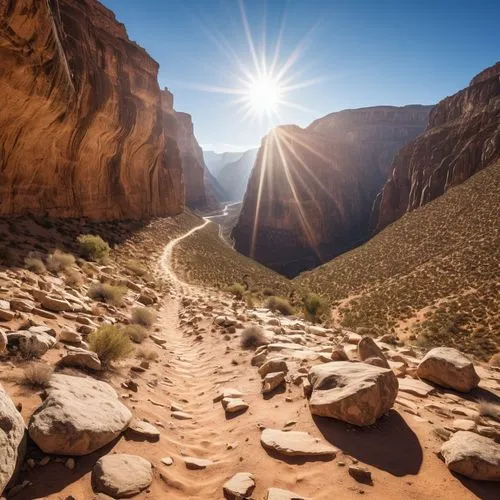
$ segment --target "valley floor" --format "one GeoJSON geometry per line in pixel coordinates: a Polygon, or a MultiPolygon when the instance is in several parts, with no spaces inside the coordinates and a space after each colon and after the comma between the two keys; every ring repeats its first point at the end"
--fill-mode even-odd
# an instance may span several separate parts
{"type": "MultiPolygon", "coordinates": [[[[32,469],[25,467],[17,482],[30,481],[15,498],[21,500],[39,498],[84,500],[94,498],[90,479],[92,467],[99,457],[109,453],[128,453],[144,457],[154,465],[154,479],[150,487],[135,498],[152,499],[223,499],[223,484],[238,472],[249,472],[255,476],[255,489],[250,498],[264,499],[269,488],[281,488],[295,492],[297,497],[322,500],[358,498],[363,493],[374,499],[400,498],[419,499],[498,498],[498,483],[473,481],[451,473],[436,454],[442,444],[441,436],[447,436],[467,420],[472,425],[481,420],[477,413],[477,401],[484,399],[499,403],[500,371],[483,365],[476,368],[482,379],[480,388],[466,395],[438,388],[424,397],[400,391],[394,407],[373,426],[358,428],[330,419],[311,416],[300,377],[312,365],[324,362],[336,347],[343,345],[349,356],[355,358],[358,336],[350,332],[317,328],[298,318],[289,319],[262,309],[251,309],[224,292],[185,281],[189,271],[180,248],[186,248],[211,225],[191,218],[160,253],[155,251],[158,275],[168,284],[166,293],[158,304],[157,336],[166,342],[160,346],[148,338],[143,344],[159,354],[142,373],[130,369],[138,364],[134,358],[121,362],[105,378],[116,390],[135,417],[153,423],[160,431],[160,441],[138,440],[126,434],[92,455],[77,458],[73,471],[64,466],[65,458],[52,457],[47,465],[37,465],[32,469]],[[251,363],[254,352],[239,346],[243,328],[258,324],[265,327],[278,353],[286,357],[289,369],[285,384],[269,394],[262,395],[260,375],[251,363]],[[340,449],[335,458],[293,457],[265,450],[260,441],[262,428],[283,429],[308,432],[322,442],[328,442],[340,449]],[[245,413],[228,414],[216,397],[225,387],[238,390],[249,407],[245,413]],[[360,484],[349,475],[348,468],[353,464],[365,466],[372,472],[373,485],[360,484]],[[206,468],[194,470],[186,466],[187,456],[210,460],[206,468]],[[137,393],[124,389],[122,383],[131,378],[139,385],[137,393]],[[161,463],[164,457],[172,457],[172,466],[161,463]]],[[[40,401],[39,394],[19,385],[23,364],[4,359],[0,364],[0,380],[15,403],[22,403],[22,413],[26,420],[40,401]]],[[[389,357],[406,356],[410,367],[422,354],[401,347],[382,345],[389,357]]],[[[56,363],[61,349],[51,349],[43,358],[46,363],[56,363]]],[[[147,234],[150,241],[162,241],[156,234],[165,222],[160,221],[147,234]]],[[[500,437],[500,423],[484,417],[483,425],[493,429],[500,437]]],[[[402,380],[406,373],[397,362],[390,364],[402,380]]],[[[7,271],[8,278],[14,279],[14,271],[7,271]]]]}

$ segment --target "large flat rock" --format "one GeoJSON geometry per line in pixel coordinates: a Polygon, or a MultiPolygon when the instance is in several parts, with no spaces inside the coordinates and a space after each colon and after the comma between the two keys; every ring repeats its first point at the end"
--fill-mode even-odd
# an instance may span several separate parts
{"type": "Polygon", "coordinates": [[[309,403],[311,412],[315,415],[334,418],[359,426],[371,425],[393,406],[398,390],[398,381],[393,371],[364,363],[354,363],[343,361],[336,361],[314,366],[309,373],[309,380],[312,386],[312,393],[309,403]]]}
{"type": "Polygon", "coordinates": [[[333,446],[326,443],[306,432],[292,431],[287,432],[276,429],[267,428],[262,431],[261,438],[261,443],[264,448],[271,450],[283,455],[290,456],[301,456],[305,457],[326,456],[335,457],[338,449],[333,446]]]}
{"type": "Polygon", "coordinates": [[[109,384],[92,379],[58,374],[52,376],[48,389],[46,399],[31,417],[29,425],[29,435],[38,446],[46,453],[79,456],[89,454],[107,444],[117,437],[121,432],[127,428],[132,418],[132,414],[119,400],[114,390],[109,384]]]}
{"type": "Polygon", "coordinates": [[[13,477],[24,457],[26,440],[25,439],[25,426],[24,421],[21,415],[17,410],[14,404],[0,384],[0,496],[13,477]]]}

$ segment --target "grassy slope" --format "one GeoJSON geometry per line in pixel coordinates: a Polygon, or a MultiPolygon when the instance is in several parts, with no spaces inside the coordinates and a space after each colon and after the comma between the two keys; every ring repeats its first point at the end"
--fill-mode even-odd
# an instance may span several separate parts
{"type": "Polygon", "coordinates": [[[294,282],[325,296],[335,305],[341,324],[348,327],[367,327],[382,333],[392,330],[426,344],[445,344],[459,347],[478,356],[485,358],[500,349],[500,287],[499,278],[500,246],[500,164],[496,164],[478,173],[470,179],[429,204],[404,216],[365,244],[312,271],[300,275],[294,282]]]}
{"type": "Polygon", "coordinates": [[[247,282],[250,289],[261,291],[265,288],[271,288],[276,294],[288,296],[294,287],[289,280],[260,264],[238,253],[222,241],[218,235],[218,227],[215,223],[209,225],[178,245],[173,253],[177,266],[189,282],[211,286],[222,289],[231,284],[247,282]]]}

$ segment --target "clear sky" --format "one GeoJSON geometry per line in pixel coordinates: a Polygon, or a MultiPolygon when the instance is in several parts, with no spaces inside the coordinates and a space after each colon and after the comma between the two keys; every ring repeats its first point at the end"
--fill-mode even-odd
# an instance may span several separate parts
{"type": "MultiPolygon", "coordinates": [[[[432,104],[464,87],[476,73],[500,60],[500,0],[241,0],[101,0],[125,24],[131,39],[143,46],[160,65],[159,82],[174,93],[175,109],[192,114],[197,138],[204,148],[220,151],[240,150],[259,145],[261,137],[275,124],[294,123],[304,127],[316,118],[341,109],[378,105],[432,104]],[[257,78],[249,37],[252,41],[263,74],[268,74],[275,53],[279,54],[273,75],[290,62],[278,87],[281,99],[292,105],[274,104],[271,118],[252,109],[245,115],[243,103],[234,101],[244,99],[245,81],[257,78]],[[262,69],[264,55],[268,62],[266,71],[262,69]],[[282,87],[291,87],[286,93],[282,87]],[[236,94],[226,93],[229,88],[236,94]]],[[[266,86],[264,98],[275,100],[274,94],[270,97],[266,86]]],[[[276,82],[273,76],[264,80],[276,82]]],[[[261,94],[257,87],[257,102],[261,94]]]]}

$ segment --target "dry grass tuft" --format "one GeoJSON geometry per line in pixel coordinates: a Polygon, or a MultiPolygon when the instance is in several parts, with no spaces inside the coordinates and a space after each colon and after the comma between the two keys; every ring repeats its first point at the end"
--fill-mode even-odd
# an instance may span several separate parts
{"type": "Polygon", "coordinates": [[[303,305],[305,313],[305,318],[310,321],[314,323],[321,321],[321,319],[328,316],[329,310],[327,302],[324,298],[317,294],[313,293],[307,293],[303,299],[303,305]]]}
{"type": "Polygon", "coordinates": [[[129,325],[125,325],[123,329],[123,333],[129,337],[133,342],[139,344],[143,342],[147,338],[148,334],[145,328],[138,324],[133,324],[129,325]]]}
{"type": "Polygon", "coordinates": [[[30,386],[40,388],[46,388],[49,383],[53,373],[53,368],[48,365],[40,363],[32,363],[24,369],[23,379],[23,383],[30,386]]]}
{"type": "Polygon", "coordinates": [[[123,304],[123,300],[127,292],[127,288],[125,287],[111,285],[107,283],[95,283],[90,286],[88,293],[88,296],[93,299],[96,300],[112,304],[112,305],[119,306],[123,304]]]}
{"type": "Polygon", "coordinates": [[[128,260],[124,265],[124,267],[132,273],[137,276],[144,276],[148,273],[148,269],[140,262],[136,260],[128,260]]]}
{"type": "Polygon", "coordinates": [[[240,343],[242,347],[246,349],[255,348],[259,347],[259,346],[268,344],[269,342],[262,328],[254,325],[246,328],[242,331],[241,336],[240,343]]]}
{"type": "Polygon", "coordinates": [[[45,265],[41,259],[34,257],[26,257],[24,261],[27,269],[37,274],[45,274],[47,270],[45,265]]]}
{"type": "Polygon", "coordinates": [[[88,260],[101,261],[109,256],[110,248],[107,242],[104,241],[100,236],[87,234],[82,234],[77,237],[77,241],[79,244],[81,255],[88,260]]]}
{"type": "Polygon", "coordinates": [[[97,354],[104,367],[109,367],[112,362],[118,360],[128,357],[133,350],[132,343],[128,335],[125,335],[123,331],[118,327],[114,325],[103,325],[89,335],[88,340],[89,348],[97,354]]]}
{"type": "Polygon", "coordinates": [[[245,288],[242,284],[238,283],[235,283],[230,286],[226,288],[226,291],[230,293],[238,299],[241,300],[246,292],[245,288]]]}
{"type": "Polygon", "coordinates": [[[266,307],[272,311],[278,311],[284,315],[291,315],[295,312],[293,308],[287,299],[280,297],[272,296],[267,299],[266,303],[266,307]]]}
{"type": "Polygon", "coordinates": [[[52,272],[56,273],[69,270],[75,263],[76,259],[72,254],[66,253],[59,250],[55,250],[54,253],[50,254],[47,258],[46,263],[47,268],[52,272]]]}
{"type": "Polygon", "coordinates": [[[138,348],[137,348],[135,352],[137,358],[142,359],[149,361],[154,361],[158,359],[159,355],[158,351],[152,348],[142,346],[138,348]]]}
{"type": "Polygon", "coordinates": [[[132,322],[149,328],[153,325],[156,320],[156,312],[153,310],[146,307],[137,307],[132,310],[132,322]]]}

